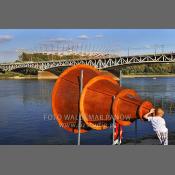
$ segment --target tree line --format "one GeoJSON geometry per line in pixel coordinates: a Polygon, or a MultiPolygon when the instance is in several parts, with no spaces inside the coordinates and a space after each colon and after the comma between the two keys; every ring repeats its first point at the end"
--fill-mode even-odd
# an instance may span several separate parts
{"type": "Polygon", "coordinates": [[[175,63],[155,63],[151,64],[140,64],[136,65],[128,66],[122,69],[122,73],[125,75],[134,74],[175,74],[175,63]]]}

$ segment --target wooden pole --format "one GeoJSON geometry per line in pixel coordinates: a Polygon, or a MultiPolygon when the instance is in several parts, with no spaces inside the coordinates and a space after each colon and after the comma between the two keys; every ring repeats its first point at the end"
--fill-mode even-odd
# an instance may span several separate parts
{"type": "MultiPolygon", "coordinates": [[[[77,145],[79,146],[80,145],[80,141],[81,133],[80,135],[81,125],[81,115],[79,110],[78,126],[78,141],[77,145]]],[[[83,70],[81,70],[80,79],[80,97],[83,89],[83,70]]]]}

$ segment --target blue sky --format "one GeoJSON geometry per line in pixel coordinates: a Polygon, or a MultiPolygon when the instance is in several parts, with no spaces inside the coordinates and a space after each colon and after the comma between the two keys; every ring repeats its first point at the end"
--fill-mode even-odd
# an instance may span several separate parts
{"type": "Polygon", "coordinates": [[[138,54],[155,52],[154,51],[156,47],[157,52],[167,51],[171,51],[175,50],[175,30],[165,29],[0,29],[0,62],[7,62],[16,60],[18,56],[16,51],[20,49],[35,50],[44,49],[45,45],[49,43],[50,44],[55,42],[60,43],[63,41],[72,41],[78,43],[83,43],[84,48],[88,47],[95,47],[97,51],[105,47],[109,51],[121,55],[128,55],[128,47],[130,54],[138,54]]]}

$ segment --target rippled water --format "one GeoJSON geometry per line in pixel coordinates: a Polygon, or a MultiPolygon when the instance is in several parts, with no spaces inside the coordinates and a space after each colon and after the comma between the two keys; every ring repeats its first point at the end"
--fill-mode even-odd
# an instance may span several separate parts
{"type": "MultiPolygon", "coordinates": [[[[52,115],[51,104],[51,93],[55,80],[0,80],[0,144],[77,144],[77,135],[66,131],[60,127],[52,115]]],[[[131,88],[135,89],[142,97],[147,98],[153,101],[158,106],[162,105],[166,110],[165,118],[169,131],[175,131],[175,116],[174,112],[175,108],[175,78],[159,78],[155,79],[149,78],[134,78],[130,79],[124,78],[126,79],[122,79],[122,85],[131,88]]],[[[81,135],[81,144],[111,144],[111,136],[112,130],[108,129],[103,131],[97,131],[93,130],[81,135]]],[[[145,122],[138,121],[138,137],[145,137],[154,134],[149,124],[145,122]]],[[[124,127],[124,139],[133,138],[135,137],[134,132],[134,128],[135,124],[134,123],[129,127],[124,127]]]]}

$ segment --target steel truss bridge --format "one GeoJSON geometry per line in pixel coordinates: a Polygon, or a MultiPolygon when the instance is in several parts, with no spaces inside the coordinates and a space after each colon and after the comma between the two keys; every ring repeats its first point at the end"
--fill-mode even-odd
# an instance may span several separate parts
{"type": "Polygon", "coordinates": [[[48,70],[53,68],[60,67],[67,67],[79,64],[84,64],[93,66],[99,69],[105,69],[120,66],[137,64],[148,63],[171,63],[175,62],[175,53],[161,53],[163,54],[149,55],[140,55],[130,56],[114,57],[94,58],[82,59],[78,59],[72,60],[74,59],[64,60],[45,61],[35,62],[30,62],[10,63],[6,63],[0,64],[0,69],[4,70],[5,71],[11,71],[16,69],[27,68],[34,68],[40,71],[48,70]]]}

